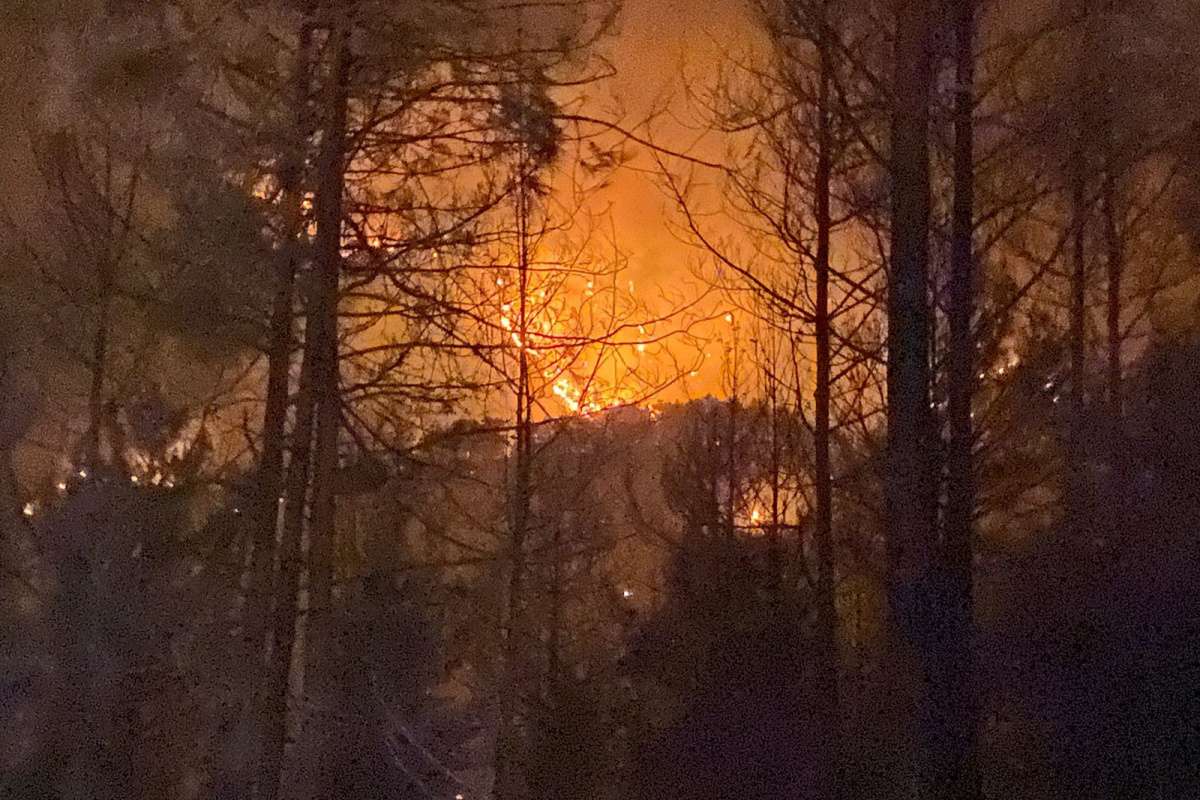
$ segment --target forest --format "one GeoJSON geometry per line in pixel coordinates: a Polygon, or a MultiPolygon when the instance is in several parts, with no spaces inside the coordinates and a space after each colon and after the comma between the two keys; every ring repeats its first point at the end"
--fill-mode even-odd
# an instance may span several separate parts
{"type": "Polygon", "coordinates": [[[1171,800],[1200,797],[1200,90],[1200,12],[1191,0],[0,0],[0,724],[0,798],[36,800],[1171,800]]]}

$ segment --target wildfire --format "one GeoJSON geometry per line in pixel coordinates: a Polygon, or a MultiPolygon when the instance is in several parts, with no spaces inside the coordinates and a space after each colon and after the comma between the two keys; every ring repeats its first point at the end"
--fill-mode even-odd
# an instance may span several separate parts
{"type": "MultiPolygon", "coordinates": [[[[593,348],[611,351],[611,345],[599,345],[585,334],[577,332],[578,314],[571,311],[579,299],[595,295],[595,282],[593,278],[574,290],[550,293],[544,288],[530,289],[527,303],[521,306],[526,316],[522,319],[510,292],[517,284],[501,275],[495,278],[495,284],[501,291],[498,300],[498,326],[505,342],[530,358],[532,371],[544,379],[542,386],[534,389],[535,393],[556,399],[569,413],[586,416],[634,403],[637,397],[636,391],[621,384],[615,377],[610,382],[602,379],[594,363],[585,368],[584,362],[603,357],[590,352],[593,348]]],[[[644,325],[638,325],[638,340],[621,346],[639,354],[647,352],[645,340],[650,334],[644,325]]],[[[632,294],[634,287],[631,281],[628,288],[632,294]]]]}
{"type": "Polygon", "coordinates": [[[551,384],[551,393],[572,413],[587,416],[599,413],[614,408],[630,404],[633,400],[631,396],[624,395],[620,390],[594,391],[584,391],[570,376],[561,376],[551,384]]]}

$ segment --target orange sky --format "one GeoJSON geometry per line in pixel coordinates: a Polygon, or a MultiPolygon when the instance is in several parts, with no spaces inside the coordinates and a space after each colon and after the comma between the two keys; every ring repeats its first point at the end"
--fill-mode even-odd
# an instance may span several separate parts
{"type": "MultiPolygon", "coordinates": [[[[720,153],[721,142],[713,136],[702,138],[700,113],[686,102],[684,81],[696,87],[711,79],[722,48],[744,45],[752,29],[742,0],[625,0],[617,36],[607,50],[618,73],[610,89],[626,113],[625,124],[633,124],[665,106],[669,112],[654,119],[651,129],[655,141],[675,149],[696,148],[697,155],[720,153]]],[[[653,176],[636,170],[654,169],[654,162],[645,152],[636,154],[630,169],[622,170],[599,200],[611,206],[612,222],[622,249],[629,258],[631,275],[638,284],[638,295],[646,300],[663,290],[674,297],[701,290],[691,275],[702,254],[679,239],[679,233],[671,230],[670,221],[677,218],[672,205],[653,176]]],[[[713,344],[707,367],[695,378],[688,381],[688,393],[694,395],[720,391],[720,344],[713,344]]]]}
{"type": "MultiPolygon", "coordinates": [[[[670,99],[670,114],[654,121],[655,140],[675,148],[684,148],[699,137],[697,112],[689,107],[683,95],[684,74],[695,81],[711,76],[710,66],[720,54],[716,42],[732,44],[743,40],[750,28],[739,0],[625,0],[618,37],[610,54],[619,73],[613,82],[613,92],[627,110],[629,122],[637,121],[660,105],[662,98],[670,99]]],[[[651,177],[627,170],[619,175],[608,195],[613,205],[616,228],[622,235],[639,275],[652,281],[668,279],[675,274],[681,262],[696,255],[678,242],[666,231],[665,220],[671,213],[670,204],[651,177]]],[[[652,167],[652,162],[643,154],[633,164],[638,167],[652,167]]]]}

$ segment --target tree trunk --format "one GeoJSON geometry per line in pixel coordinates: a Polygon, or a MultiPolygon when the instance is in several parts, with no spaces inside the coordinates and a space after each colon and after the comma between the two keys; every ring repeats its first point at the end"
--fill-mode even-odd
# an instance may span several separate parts
{"type": "Polygon", "coordinates": [[[101,432],[104,426],[105,406],[105,391],[112,304],[113,300],[113,279],[111,266],[106,263],[99,267],[99,302],[97,326],[92,343],[91,374],[88,408],[88,426],[85,458],[87,469],[94,471],[99,467],[101,458],[101,432]]]}
{"type": "MultiPolygon", "coordinates": [[[[1084,496],[1086,483],[1084,443],[1086,362],[1086,314],[1087,263],[1086,240],[1088,221],[1088,166],[1085,130],[1091,121],[1084,109],[1089,84],[1080,66],[1075,89],[1078,112],[1075,122],[1076,132],[1070,157],[1072,248],[1069,348],[1070,354],[1070,380],[1066,490],[1067,529],[1071,542],[1077,544],[1080,538],[1085,504],[1084,496]]],[[[1084,26],[1082,50],[1086,50],[1091,42],[1090,27],[1090,5],[1088,0],[1079,0],[1078,7],[1084,26]]]]}
{"type": "Polygon", "coordinates": [[[1107,398],[1112,425],[1117,426],[1123,415],[1122,382],[1122,284],[1124,269],[1124,251],[1119,218],[1119,191],[1112,161],[1111,132],[1109,136],[1110,166],[1103,185],[1103,205],[1107,259],[1107,398]]]}
{"type": "Polygon", "coordinates": [[[978,704],[973,678],[973,520],[975,511],[973,402],[974,384],[976,266],[973,242],[974,224],[974,52],[975,0],[957,0],[955,11],[956,67],[957,92],[955,113],[954,184],[949,323],[950,327],[948,393],[950,436],[947,463],[947,503],[945,511],[941,586],[945,592],[939,605],[943,617],[936,656],[941,665],[935,687],[939,692],[931,704],[935,713],[940,712],[943,743],[937,776],[938,796],[949,798],[979,798],[981,790],[977,761],[978,704]]]}
{"type": "Polygon", "coordinates": [[[287,475],[287,490],[280,550],[280,572],[274,604],[275,609],[267,658],[267,680],[262,693],[260,712],[260,761],[256,796],[262,800],[276,800],[280,795],[287,741],[289,691],[293,650],[296,644],[300,586],[304,567],[304,554],[302,550],[302,531],[306,507],[313,426],[314,395],[310,345],[307,341],[302,365],[296,420],[287,475]]]}
{"type": "MultiPolygon", "coordinates": [[[[828,766],[823,772],[823,795],[830,798],[839,797],[841,786],[841,727],[836,589],[836,571],[833,531],[831,446],[831,314],[829,298],[830,285],[832,146],[830,110],[830,63],[827,44],[822,40],[817,46],[820,66],[817,112],[818,122],[817,140],[818,158],[815,179],[815,216],[817,237],[815,259],[815,307],[816,373],[814,430],[816,523],[815,538],[817,557],[818,628],[821,648],[822,695],[826,703],[825,718],[828,766]]],[[[821,11],[821,37],[825,35],[826,16],[823,3],[821,11]]]]}
{"type": "Polygon", "coordinates": [[[737,447],[739,406],[738,355],[739,349],[738,333],[735,321],[732,351],[732,379],[731,396],[728,403],[726,473],[728,488],[725,521],[725,534],[732,542],[737,536],[737,504],[739,497],[739,483],[737,447]]]}
{"type": "Polygon", "coordinates": [[[338,438],[341,420],[341,398],[339,380],[338,302],[339,298],[345,175],[348,85],[350,65],[349,32],[344,26],[335,26],[330,38],[334,48],[333,66],[326,103],[327,115],[318,166],[318,188],[315,204],[317,227],[314,257],[316,307],[313,312],[319,321],[319,341],[315,341],[314,381],[317,409],[311,530],[312,553],[310,558],[314,607],[322,609],[329,607],[334,571],[335,537],[335,481],[338,464],[338,438]]]}
{"type": "MultiPolygon", "coordinates": [[[[330,368],[336,382],[336,363],[329,362],[329,337],[336,351],[336,304],[333,318],[335,330],[329,330],[329,276],[321,275],[310,289],[307,307],[304,353],[288,473],[282,539],[280,545],[280,578],[273,626],[268,677],[262,700],[262,738],[257,796],[263,800],[276,800],[281,793],[288,737],[289,699],[293,664],[297,661],[299,596],[305,561],[302,547],[305,513],[309,506],[310,476],[319,480],[318,463],[313,450],[314,433],[319,430],[319,405],[328,389],[330,368]]],[[[321,172],[315,204],[318,224],[315,263],[328,267],[330,250],[339,259],[343,178],[329,175],[330,170],[342,172],[346,95],[345,78],[348,65],[348,35],[344,12],[336,14],[330,35],[333,65],[327,87],[327,111],[319,167],[321,172]]],[[[313,560],[320,557],[319,536],[312,537],[310,549],[313,560]]],[[[310,530],[316,530],[316,496],[321,487],[313,486],[313,524],[310,530]]]]}
{"type": "Polygon", "coordinates": [[[528,341],[529,324],[527,299],[529,276],[528,228],[530,212],[526,158],[523,150],[518,179],[522,182],[517,190],[518,282],[519,300],[516,330],[518,353],[516,428],[514,483],[510,497],[509,581],[504,636],[498,724],[494,756],[494,777],[492,795],[495,800],[523,800],[525,794],[524,751],[519,715],[521,708],[521,672],[518,664],[525,635],[525,552],[531,502],[532,439],[533,435],[529,364],[525,346],[528,341]]]}
{"type": "MultiPolygon", "coordinates": [[[[929,570],[936,523],[938,474],[933,418],[930,403],[930,335],[932,315],[929,299],[928,233],[930,212],[930,161],[928,141],[934,15],[931,0],[911,0],[896,5],[897,20],[891,142],[892,199],[887,356],[887,457],[885,487],[887,519],[888,590],[893,657],[900,663],[922,653],[931,637],[932,617],[929,570]]],[[[921,724],[916,757],[920,783],[931,786],[928,703],[919,697],[913,700],[921,724]]]]}
{"type": "Polygon", "coordinates": [[[563,524],[561,518],[554,523],[552,537],[550,586],[548,593],[550,597],[550,609],[547,636],[546,677],[543,695],[545,701],[552,704],[558,697],[558,691],[561,682],[563,655],[562,641],[564,614],[563,538],[562,534],[563,524]]]}
{"type": "Polygon", "coordinates": [[[783,534],[784,526],[781,492],[783,460],[783,442],[780,434],[779,383],[769,356],[763,359],[768,362],[764,370],[769,392],[770,434],[770,494],[769,567],[770,591],[774,602],[781,606],[784,599],[787,578],[786,571],[786,545],[783,534]]]}
{"type": "Polygon", "coordinates": [[[888,393],[888,446],[887,483],[889,575],[897,621],[918,621],[907,613],[914,608],[915,593],[926,576],[935,512],[934,500],[932,418],[930,406],[930,356],[928,334],[932,323],[928,295],[928,232],[930,208],[929,152],[927,138],[931,62],[929,28],[932,18],[927,0],[900,4],[896,50],[896,72],[892,138],[893,205],[888,310],[887,385],[888,393]]]}
{"type": "Polygon", "coordinates": [[[289,404],[292,355],[295,278],[302,257],[304,148],[307,141],[306,123],[310,76],[309,52],[312,35],[311,25],[302,25],[298,38],[296,62],[293,75],[294,138],[282,156],[283,165],[279,173],[284,218],[270,325],[267,392],[263,420],[263,451],[259,462],[257,494],[253,518],[255,528],[254,559],[250,584],[251,603],[246,623],[247,639],[255,649],[263,645],[270,603],[274,593],[272,578],[276,553],[280,496],[283,489],[286,424],[289,404]]]}

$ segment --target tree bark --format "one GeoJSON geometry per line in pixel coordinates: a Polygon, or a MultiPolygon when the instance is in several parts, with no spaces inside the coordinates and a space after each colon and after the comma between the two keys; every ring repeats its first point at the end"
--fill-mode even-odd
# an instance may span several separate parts
{"type": "Polygon", "coordinates": [[[957,0],[955,6],[956,92],[954,146],[954,187],[949,320],[948,396],[950,433],[947,462],[947,503],[945,511],[941,586],[945,593],[939,605],[943,617],[937,656],[942,666],[935,687],[941,691],[931,706],[941,714],[943,744],[937,777],[939,796],[949,798],[979,798],[981,790],[977,760],[978,702],[974,685],[973,606],[973,521],[975,512],[973,399],[975,387],[975,318],[976,268],[974,248],[974,50],[975,0],[957,0]]]}
{"type": "Polygon", "coordinates": [[[816,228],[815,277],[815,327],[816,367],[814,444],[818,619],[821,654],[821,691],[825,702],[826,750],[827,768],[823,770],[824,796],[832,798],[841,796],[841,722],[836,590],[836,559],[833,537],[831,442],[831,313],[829,297],[832,221],[831,217],[832,143],[830,103],[830,61],[825,37],[827,21],[825,5],[822,1],[819,33],[822,38],[817,44],[819,63],[817,115],[817,156],[814,205],[816,228]]]}
{"type": "Polygon", "coordinates": [[[525,598],[526,566],[525,552],[531,502],[532,441],[533,437],[530,368],[525,346],[528,341],[529,325],[527,300],[529,276],[528,228],[530,215],[527,163],[523,149],[518,178],[516,219],[518,242],[518,318],[515,326],[518,343],[517,405],[516,409],[514,482],[510,496],[509,581],[501,667],[502,675],[498,725],[494,756],[494,777],[492,793],[494,800],[522,800],[525,793],[525,779],[523,767],[523,742],[518,718],[521,706],[521,671],[518,664],[525,635],[525,598]]]}
{"type": "Polygon", "coordinates": [[[294,333],[294,301],[296,272],[302,259],[304,150],[307,140],[306,121],[311,67],[309,62],[312,32],[310,23],[301,26],[297,42],[297,55],[293,75],[294,137],[281,157],[283,163],[279,176],[284,219],[279,257],[277,261],[268,348],[268,378],[263,423],[263,451],[259,461],[257,495],[253,518],[255,528],[254,557],[250,586],[251,603],[247,618],[247,639],[255,649],[263,645],[270,603],[275,593],[273,583],[280,496],[284,486],[284,464],[286,428],[290,393],[290,379],[294,333]]]}
{"type": "Polygon", "coordinates": [[[903,624],[928,566],[934,515],[932,415],[929,402],[931,313],[928,297],[928,232],[930,209],[929,155],[927,137],[931,67],[929,32],[931,18],[928,0],[899,4],[891,155],[893,206],[891,238],[887,363],[888,415],[887,481],[889,580],[892,590],[893,612],[903,624]]]}
{"type": "Polygon", "coordinates": [[[1103,194],[1107,272],[1107,399],[1112,423],[1117,426],[1123,414],[1122,381],[1122,285],[1124,270],[1124,250],[1119,219],[1119,191],[1112,161],[1111,132],[1109,136],[1109,169],[1104,181],[1103,194]]]}
{"type": "Polygon", "coordinates": [[[781,504],[783,457],[783,443],[780,430],[779,383],[772,364],[768,361],[769,357],[762,360],[767,364],[764,369],[764,377],[767,382],[770,419],[770,499],[769,561],[770,591],[774,602],[781,607],[785,596],[786,580],[786,545],[783,534],[784,530],[783,510],[781,504]]]}
{"type": "MultiPolygon", "coordinates": [[[[1075,89],[1078,108],[1075,138],[1070,156],[1072,251],[1070,286],[1070,325],[1069,329],[1070,379],[1066,490],[1067,529],[1072,543],[1078,543],[1083,522],[1085,484],[1085,448],[1086,318],[1087,260],[1086,239],[1088,223],[1088,166],[1085,130],[1091,121],[1085,110],[1088,83],[1080,66],[1075,89]]],[[[1090,44],[1090,5],[1088,0],[1079,0],[1078,8],[1084,26],[1082,50],[1090,44]]]]}
{"type": "MultiPolygon", "coordinates": [[[[336,304],[333,313],[334,330],[329,330],[329,275],[320,275],[309,292],[304,352],[288,473],[282,539],[280,545],[280,582],[276,600],[268,676],[261,707],[262,737],[257,796],[263,800],[276,800],[281,794],[288,737],[289,699],[293,664],[297,661],[299,596],[305,560],[302,544],[305,518],[310,496],[310,477],[317,481],[320,465],[313,448],[314,434],[319,433],[319,404],[327,392],[330,368],[336,382],[336,363],[329,360],[329,338],[336,354],[336,304]]],[[[330,34],[333,65],[328,79],[325,127],[318,167],[321,171],[315,203],[318,226],[315,265],[328,267],[331,250],[335,261],[340,258],[341,206],[346,94],[345,78],[348,67],[348,31],[345,12],[334,11],[330,34]],[[340,174],[331,178],[330,170],[340,174]]],[[[320,558],[319,536],[311,538],[311,558],[320,558]]],[[[314,508],[319,486],[312,486],[314,508]]],[[[311,532],[317,523],[315,507],[311,532]]]]}
{"type": "Polygon", "coordinates": [[[349,30],[343,25],[334,27],[330,37],[334,48],[332,74],[326,101],[327,115],[318,163],[318,188],[315,204],[317,227],[314,257],[316,278],[314,319],[319,321],[319,340],[315,342],[314,381],[317,409],[311,532],[312,552],[310,557],[314,608],[323,609],[329,607],[334,573],[335,537],[335,481],[338,464],[338,439],[341,421],[341,398],[339,380],[338,304],[340,283],[343,209],[344,205],[348,87],[350,65],[349,30]]]}
{"type": "MultiPolygon", "coordinates": [[[[910,0],[896,4],[896,30],[891,141],[892,202],[887,349],[887,458],[885,478],[889,612],[893,657],[899,662],[924,655],[932,634],[933,613],[929,569],[935,534],[938,478],[934,423],[930,402],[931,371],[929,338],[933,320],[929,294],[928,234],[930,211],[930,162],[928,136],[932,74],[932,35],[934,16],[931,0],[910,0]]],[[[912,699],[921,731],[916,754],[918,779],[926,788],[932,785],[928,703],[930,674],[924,670],[924,692],[912,699]]]]}
{"type": "Polygon", "coordinates": [[[302,531],[306,507],[313,426],[313,374],[308,342],[302,366],[295,424],[287,475],[287,490],[280,550],[280,571],[275,600],[271,636],[267,656],[267,680],[263,690],[260,709],[260,762],[256,796],[262,800],[276,800],[280,795],[287,741],[289,686],[297,629],[301,579],[304,569],[304,554],[302,550],[302,531]]]}
{"type": "Polygon", "coordinates": [[[1075,533],[1080,527],[1083,508],[1084,473],[1084,434],[1086,362],[1086,291],[1087,273],[1086,250],[1087,208],[1084,156],[1080,145],[1072,155],[1072,189],[1071,204],[1073,245],[1070,285],[1070,328],[1069,332],[1070,380],[1067,461],[1067,503],[1068,527],[1075,533]]]}
{"type": "Polygon", "coordinates": [[[88,406],[88,426],[86,450],[87,469],[94,471],[99,468],[101,456],[101,433],[104,423],[106,374],[112,300],[112,280],[111,269],[106,265],[101,265],[100,273],[98,321],[93,340],[91,363],[91,381],[88,406]]]}

